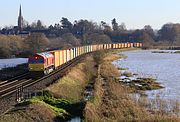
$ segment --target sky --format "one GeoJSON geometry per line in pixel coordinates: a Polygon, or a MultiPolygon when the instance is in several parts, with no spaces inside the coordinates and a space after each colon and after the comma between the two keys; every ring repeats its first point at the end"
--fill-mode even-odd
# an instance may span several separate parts
{"type": "Polygon", "coordinates": [[[22,6],[22,13],[25,20],[31,23],[37,20],[41,20],[45,25],[54,25],[55,23],[59,23],[62,17],[67,17],[72,23],[75,20],[85,19],[93,21],[99,23],[102,21],[106,21],[109,25],[114,17],[120,25],[123,21],[128,29],[142,29],[146,25],[151,25],[154,29],[158,29],[162,27],[162,25],[170,22],[175,23],[180,22],[180,0],[0,0],[0,27],[8,26],[13,25],[17,25],[18,14],[20,3],[22,6]]]}

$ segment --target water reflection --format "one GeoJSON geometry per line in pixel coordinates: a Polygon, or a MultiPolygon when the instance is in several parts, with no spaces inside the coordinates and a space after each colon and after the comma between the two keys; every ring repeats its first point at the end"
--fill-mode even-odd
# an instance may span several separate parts
{"type": "Polygon", "coordinates": [[[27,63],[28,59],[26,58],[15,58],[11,59],[0,59],[0,71],[1,69],[2,68],[13,67],[19,64],[27,63]]]}
{"type": "Polygon", "coordinates": [[[80,117],[76,117],[74,118],[73,118],[69,121],[67,122],[81,122],[81,118],[80,117]]]}

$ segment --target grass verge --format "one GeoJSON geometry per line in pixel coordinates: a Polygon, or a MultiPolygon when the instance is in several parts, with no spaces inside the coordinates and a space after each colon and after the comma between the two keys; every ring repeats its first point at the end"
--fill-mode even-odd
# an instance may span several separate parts
{"type": "Polygon", "coordinates": [[[75,102],[83,100],[84,96],[83,95],[84,90],[88,83],[90,83],[94,81],[94,77],[96,76],[97,71],[95,65],[95,64],[92,57],[88,57],[85,61],[79,64],[71,70],[68,74],[52,85],[47,88],[47,90],[54,94],[56,98],[57,97],[59,98],[61,97],[69,100],[70,101],[75,102]]]}

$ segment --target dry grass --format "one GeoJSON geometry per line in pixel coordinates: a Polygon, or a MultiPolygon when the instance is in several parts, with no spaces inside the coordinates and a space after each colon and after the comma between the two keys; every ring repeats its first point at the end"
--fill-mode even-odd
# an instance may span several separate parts
{"type": "Polygon", "coordinates": [[[126,121],[139,120],[143,120],[144,116],[146,116],[149,114],[144,109],[137,104],[134,103],[129,97],[127,90],[120,85],[122,84],[117,83],[110,79],[109,78],[108,86],[109,84],[109,89],[108,87],[107,91],[109,94],[104,96],[104,101],[106,101],[102,106],[105,106],[103,107],[102,107],[102,111],[104,111],[106,116],[103,117],[104,120],[113,120],[126,121]]]}
{"type": "Polygon", "coordinates": [[[106,78],[110,77],[114,77],[115,78],[120,76],[120,72],[119,72],[117,67],[111,63],[111,62],[120,58],[120,55],[116,54],[112,52],[109,52],[104,56],[103,61],[100,65],[100,73],[102,77],[106,78]]]}
{"type": "Polygon", "coordinates": [[[113,77],[115,78],[120,76],[120,72],[116,69],[118,68],[116,67],[112,64],[108,62],[103,63],[101,66],[101,70],[100,68],[101,72],[101,76],[104,78],[113,77]]]}
{"type": "Polygon", "coordinates": [[[39,103],[35,103],[30,106],[25,108],[26,107],[16,108],[15,110],[8,113],[0,117],[0,122],[48,122],[46,121],[50,122],[54,122],[52,121],[54,120],[56,116],[52,110],[48,107],[43,105],[44,104],[39,103]]]}
{"type": "Polygon", "coordinates": [[[121,56],[117,54],[114,54],[114,53],[110,55],[105,57],[104,60],[105,61],[111,62],[112,61],[120,58],[121,56]]]}
{"type": "Polygon", "coordinates": [[[96,71],[94,67],[95,64],[94,63],[92,57],[88,57],[84,62],[79,64],[73,68],[72,69],[69,73],[57,82],[58,83],[53,84],[46,89],[48,90],[52,93],[57,97],[62,97],[75,102],[80,100],[83,99],[83,95],[82,94],[84,90],[84,89],[88,82],[91,82],[92,77],[95,75],[96,75],[96,71]]]}
{"type": "Polygon", "coordinates": [[[102,82],[101,81],[97,81],[99,82],[96,82],[95,87],[95,89],[96,93],[95,91],[94,96],[95,96],[93,102],[88,101],[84,110],[85,121],[87,122],[91,121],[96,122],[96,121],[98,122],[102,119],[100,117],[101,111],[101,107],[100,109],[102,102],[102,97],[104,92],[101,86],[102,86],[102,82]]]}
{"type": "Polygon", "coordinates": [[[98,122],[102,119],[99,118],[101,113],[100,110],[101,112],[101,108],[98,107],[100,107],[102,103],[102,99],[104,92],[103,87],[102,89],[103,84],[103,80],[101,79],[100,72],[100,68],[98,68],[98,75],[95,82],[94,87],[94,98],[92,103],[92,101],[88,101],[84,110],[85,121],[89,122],[90,121],[96,122],[97,120],[98,122]]]}
{"type": "MultiPolygon", "coordinates": [[[[104,81],[104,79],[100,78],[96,81],[95,86],[94,100],[92,103],[90,102],[87,103],[85,111],[85,115],[86,121],[93,121],[91,122],[98,121],[115,121],[120,120],[125,121],[132,120],[131,118],[137,117],[137,119],[142,119],[144,116],[144,111],[140,107],[136,107],[137,105],[131,100],[129,98],[127,90],[118,83],[114,82],[114,78],[110,77],[109,78],[107,73],[106,75],[105,73],[106,79],[108,76],[108,81],[109,82],[104,81]],[[141,115],[143,116],[139,116],[139,114],[141,115]]],[[[102,67],[100,67],[104,69],[106,68],[102,67]]],[[[111,76],[111,73],[108,74],[111,76]]]]}
{"type": "Polygon", "coordinates": [[[157,97],[155,100],[151,101],[146,98],[142,97],[137,97],[139,98],[134,97],[129,93],[133,91],[132,90],[116,81],[117,76],[119,76],[119,73],[117,68],[110,63],[111,57],[108,56],[110,55],[106,55],[104,62],[101,63],[100,68],[99,76],[96,81],[95,83],[94,96],[94,100],[90,102],[87,103],[85,110],[85,121],[92,122],[101,122],[99,121],[106,122],[115,122],[120,121],[125,122],[129,121],[146,122],[160,122],[158,121],[167,122],[173,122],[180,121],[180,117],[178,115],[180,110],[179,109],[179,103],[178,101],[174,101],[168,102],[161,99],[157,97]]]}

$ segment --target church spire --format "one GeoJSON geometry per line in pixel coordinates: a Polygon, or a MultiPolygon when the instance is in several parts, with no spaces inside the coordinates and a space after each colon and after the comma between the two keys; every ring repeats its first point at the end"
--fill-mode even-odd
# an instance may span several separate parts
{"type": "Polygon", "coordinates": [[[20,3],[19,15],[20,18],[22,15],[21,9],[21,5],[20,3]]]}
{"type": "Polygon", "coordinates": [[[20,5],[19,11],[18,24],[18,29],[20,33],[23,29],[23,18],[21,8],[21,3],[20,5]]]}

